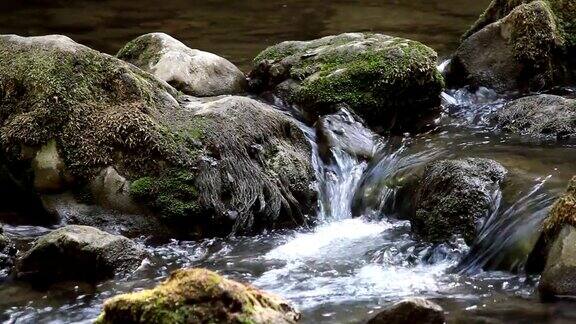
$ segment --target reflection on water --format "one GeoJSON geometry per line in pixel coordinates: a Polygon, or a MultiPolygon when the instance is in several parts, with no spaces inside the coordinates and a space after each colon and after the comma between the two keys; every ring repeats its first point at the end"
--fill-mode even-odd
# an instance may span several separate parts
{"type": "Polygon", "coordinates": [[[431,46],[445,56],[456,47],[459,37],[487,5],[490,0],[418,0],[408,1],[386,0],[250,0],[238,1],[216,0],[143,0],[137,1],[115,0],[32,0],[0,1],[0,33],[14,33],[23,35],[64,34],[81,43],[108,53],[116,53],[126,42],[139,35],[155,31],[166,32],[183,41],[191,47],[213,52],[230,59],[247,72],[252,58],[264,48],[281,41],[311,39],[331,34],[354,31],[371,31],[406,37],[421,41],[431,46]]]}
{"type": "MultiPolygon", "coordinates": [[[[302,309],[304,323],[358,323],[364,321],[380,309],[406,296],[430,297],[445,308],[451,321],[479,321],[521,323],[553,323],[576,321],[576,312],[570,304],[540,304],[534,291],[536,278],[527,278],[518,272],[533,239],[530,235],[545,215],[553,199],[564,190],[567,180],[576,173],[574,143],[536,142],[520,137],[496,133],[487,117],[507,100],[484,88],[473,92],[461,89],[442,94],[446,111],[435,132],[389,142],[370,163],[361,162],[343,152],[334,151],[332,164],[324,165],[315,153],[313,161],[319,180],[322,220],[315,228],[270,233],[254,237],[240,237],[189,242],[174,241],[158,246],[149,246],[150,257],[139,270],[127,277],[104,282],[95,287],[74,283],[60,284],[47,291],[34,290],[25,284],[10,282],[0,285],[0,320],[11,322],[87,322],[97,316],[104,300],[118,293],[151,287],[176,269],[184,267],[204,267],[284,296],[302,309]],[[388,196],[394,194],[395,178],[418,172],[424,164],[435,158],[484,157],[497,160],[509,170],[509,176],[495,204],[495,210],[480,232],[480,240],[469,248],[459,240],[436,246],[416,241],[411,235],[410,223],[387,217],[350,218],[352,214],[362,216],[381,215],[388,196]],[[352,204],[356,191],[371,190],[377,192],[353,213],[352,204]]],[[[459,36],[489,2],[461,0],[370,1],[305,1],[301,0],[271,1],[153,1],[87,0],[65,1],[31,0],[27,2],[0,2],[0,33],[34,34],[65,33],[78,41],[110,53],[117,51],[125,42],[142,33],[159,30],[167,32],[195,47],[224,55],[247,70],[251,58],[264,47],[282,40],[312,38],[346,31],[371,30],[417,39],[431,45],[445,55],[456,45],[459,36]]],[[[6,226],[5,230],[25,250],[31,239],[47,232],[48,228],[29,226],[6,226]]],[[[314,141],[314,129],[301,125],[309,138],[314,141]]],[[[563,89],[564,93],[574,97],[574,89],[563,89]]]]}

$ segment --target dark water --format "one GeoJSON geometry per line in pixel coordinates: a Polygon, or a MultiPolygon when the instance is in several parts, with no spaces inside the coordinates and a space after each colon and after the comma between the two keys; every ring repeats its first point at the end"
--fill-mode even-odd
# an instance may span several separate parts
{"type": "Polygon", "coordinates": [[[236,1],[222,0],[162,0],[1,0],[0,5],[0,34],[13,33],[23,35],[64,34],[83,44],[108,53],[115,53],[128,41],[144,33],[159,31],[168,33],[184,42],[191,47],[216,53],[236,63],[244,70],[248,70],[251,60],[261,50],[280,41],[310,39],[332,34],[355,31],[371,31],[406,37],[421,41],[433,47],[442,55],[448,55],[457,45],[458,38],[485,8],[490,0],[414,0],[410,1],[382,0],[351,1],[347,0],[271,0],[267,1],[251,0],[236,1]]]}
{"type": "MultiPolygon", "coordinates": [[[[538,278],[528,278],[518,272],[535,237],[536,229],[555,197],[563,191],[568,179],[576,173],[574,143],[538,142],[496,133],[485,120],[489,113],[500,108],[504,100],[484,90],[474,94],[463,91],[448,91],[444,95],[444,104],[448,114],[442,118],[436,131],[382,147],[373,162],[363,163],[342,152],[334,151],[335,165],[315,164],[318,176],[327,188],[320,214],[323,221],[317,228],[266,234],[250,238],[213,239],[196,242],[176,242],[148,248],[152,256],[139,270],[128,276],[104,282],[95,287],[69,282],[42,292],[14,281],[0,284],[0,320],[12,323],[54,323],[89,322],[98,315],[103,301],[115,294],[154,286],[172,270],[187,266],[206,267],[286,297],[303,311],[303,323],[362,323],[382,308],[405,297],[422,296],[433,299],[446,309],[450,323],[570,323],[576,321],[576,311],[571,303],[542,304],[535,290],[538,278]],[[378,202],[394,193],[380,185],[390,179],[416,171],[429,160],[456,157],[485,157],[497,160],[509,170],[508,180],[494,200],[494,212],[481,231],[480,240],[469,248],[458,240],[442,246],[432,246],[415,241],[411,236],[409,223],[382,215],[378,202]],[[364,215],[380,214],[380,220],[351,219],[351,200],[355,193],[364,191],[365,187],[377,187],[383,195],[365,207],[364,215]]],[[[108,53],[114,53],[127,41],[145,32],[164,31],[180,39],[192,47],[210,51],[225,56],[248,71],[251,58],[267,46],[283,40],[307,39],[348,31],[375,31],[417,39],[435,48],[444,57],[457,45],[459,36],[490,1],[423,1],[187,1],[181,0],[143,1],[36,1],[0,2],[0,32],[33,35],[52,33],[66,34],[77,41],[108,53]]],[[[4,228],[23,250],[33,238],[46,232],[46,228],[8,225],[4,228]]],[[[302,126],[314,140],[310,127],[302,126]]]]}

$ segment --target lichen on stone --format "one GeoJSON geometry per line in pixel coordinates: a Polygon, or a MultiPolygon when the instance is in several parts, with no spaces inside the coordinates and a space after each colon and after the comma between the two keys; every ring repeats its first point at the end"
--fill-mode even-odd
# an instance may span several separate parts
{"type": "Polygon", "coordinates": [[[432,110],[439,105],[438,97],[443,87],[443,78],[436,68],[437,55],[433,50],[418,42],[379,34],[362,33],[351,33],[321,38],[316,40],[299,42],[293,41],[280,43],[265,50],[255,58],[253,70],[251,74],[253,85],[257,91],[273,89],[289,102],[303,107],[308,114],[322,115],[334,112],[336,104],[345,104],[355,111],[370,123],[385,129],[393,126],[395,117],[405,108],[411,112],[405,114],[413,116],[425,111],[432,110]]]}
{"type": "Polygon", "coordinates": [[[226,279],[213,272],[203,269],[183,269],[173,272],[167,280],[153,289],[117,296],[106,301],[102,312],[96,323],[102,324],[107,323],[235,323],[239,324],[250,323],[256,324],[273,323],[294,323],[299,319],[300,314],[279,297],[263,292],[253,287],[226,279]]]}

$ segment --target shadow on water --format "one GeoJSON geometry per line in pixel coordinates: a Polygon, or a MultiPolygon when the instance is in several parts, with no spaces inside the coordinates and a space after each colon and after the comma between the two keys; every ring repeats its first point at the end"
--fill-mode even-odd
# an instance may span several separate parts
{"type": "Polygon", "coordinates": [[[253,57],[266,47],[285,40],[302,40],[351,31],[366,31],[381,32],[422,41],[436,49],[441,55],[446,56],[456,47],[460,36],[488,4],[489,0],[472,1],[464,0],[424,0],[404,1],[386,0],[382,1],[338,0],[277,0],[267,1],[253,0],[237,1],[215,0],[172,0],[168,1],[152,0],[129,1],[121,0],[29,0],[25,1],[0,1],[0,34],[12,33],[24,35],[64,34],[81,43],[113,55],[128,41],[142,34],[157,31],[167,32],[192,47],[216,53],[229,59],[247,71],[253,57]]]}

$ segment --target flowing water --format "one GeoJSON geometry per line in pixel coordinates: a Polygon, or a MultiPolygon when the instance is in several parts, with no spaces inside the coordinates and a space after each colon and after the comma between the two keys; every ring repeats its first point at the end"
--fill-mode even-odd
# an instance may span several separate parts
{"type": "MultiPolygon", "coordinates": [[[[450,322],[566,323],[576,321],[576,311],[569,303],[542,304],[534,290],[538,277],[526,277],[522,272],[523,265],[537,234],[536,230],[556,196],[563,191],[568,179],[576,173],[574,143],[536,142],[495,132],[487,117],[507,100],[486,89],[471,92],[461,89],[442,93],[446,114],[438,120],[439,127],[432,132],[409,138],[392,138],[380,144],[371,162],[361,161],[335,148],[329,162],[323,162],[317,154],[314,129],[301,125],[314,147],[313,161],[318,180],[319,204],[319,223],[311,228],[272,232],[253,237],[218,238],[195,242],[175,241],[160,245],[148,245],[150,256],[135,273],[93,286],[71,283],[62,284],[45,291],[35,290],[25,284],[10,281],[0,284],[0,320],[17,323],[53,323],[88,322],[97,316],[104,300],[116,294],[154,286],[173,270],[183,267],[205,267],[283,296],[293,302],[303,313],[303,323],[362,323],[384,307],[405,297],[425,296],[445,307],[450,322]],[[388,213],[396,179],[418,172],[425,163],[437,158],[484,157],[497,160],[508,169],[509,175],[501,190],[494,192],[491,213],[481,228],[478,240],[468,248],[460,239],[441,245],[421,244],[410,235],[410,224],[388,213]]],[[[0,3],[0,32],[27,34],[54,32],[70,34],[76,39],[112,53],[134,35],[157,29],[163,29],[201,48],[224,54],[245,68],[249,58],[266,45],[280,40],[311,38],[342,31],[359,30],[381,31],[422,40],[445,52],[452,49],[459,35],[488,2],[419,0],[401,4],[393,1],[296,1],[273,2],[245,1],[238,5],[222,1],[165,1],[162,5],[147,1],[35,1],[33,5],[0,3]]],[[[43,227],[7,225],[4,230],[24,248],[36,237],[51,230],[43,227]]]]}

